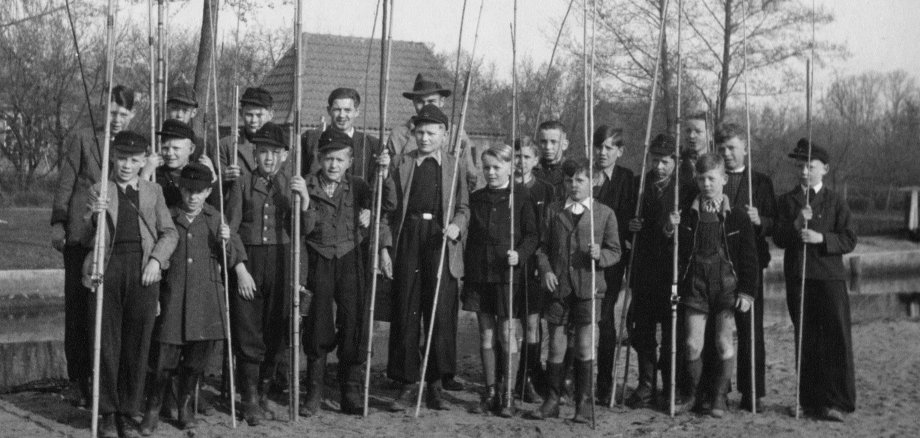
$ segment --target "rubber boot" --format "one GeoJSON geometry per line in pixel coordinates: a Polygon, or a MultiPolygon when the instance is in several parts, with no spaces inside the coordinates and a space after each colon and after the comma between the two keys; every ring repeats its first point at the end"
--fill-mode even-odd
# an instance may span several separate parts
{"type": "Polygon", "coordinates": [[[142,436],[151,436],[158,426],[162,402],[166,389],[167,382],[169,381],[169,375],[166,373],[148,373],[147,396],[143,419],[140,425],[140,432],[142,436]]]}
{"type": "Polygon", "coordinates": [[[714,393],[712,407],[710,414],[716,418],[722,418],[726,414],[727,408],[727,392],[730,390],[732,373],[735,367],[734,358],[721,360],[714,384],[713,391],[714,393]]]}
{"type": "Polygon", "coordinates": [[[250,426],[257,426],[264,419],[264,415],[259,405],[257,384],[259,373],[259,363],[247,363],[240,361],[239,368],[239,375],[241,399],[241,410],[243,418],[250,426]]]}
{"type": "Polygon", "coordinates": [[[196,423],[194,401],[195,390],[199,380],[199,374],[194,371],[183,369],[179,375],[178,381],[179,385],[178,404],[178,424],[181,429],[186,430],[195,429],[196,423]]]}
{"type": "Polygon", "coordinates": [[[638,373],[638,384],[636,388],[630,396],[625,402],[627,406],[633,409],[645,408],[653,406],[655,399],[654,386],[653,382],[656,370],[654,353],[644,352],[637,351],[638,373]]]}
{"type": "Polygon", "coordinates": [[[326,365],[326,355],[321,356],[323,357],[315,358],[308,357],[307,366],[307,392],[306,397],[300,407],[299,415],[307,417],[315,415],[320,411],[324,393],[324,381],[326,365]]]}
{"type": "Polygon", "coordinates": [[[349,365],[344,367],[340,364],[338,376],[340,384],[341,400],[340,406],[343,413],[350,415],[363,415],[363,404],[364,400],[363,385],[363,371],[361,365],[349,365]]]}
{"type": "Polygon", "coordinates": [[[593,366],[593,360],[586,361],[577,361],[575,365],[575,394],[574,398],[575,406],[575,414],[571,421],[575,423],[591,423],[593,420],[593,413],[591,393],[593,382],[592,376],[593,366]]]}
{"type": "Polygon", "coordinates": [[[528,418],[541,420],[548,418],[558,418],[560,409],[560,396],[562,389],[562,385],[564,370],[564,364],[560,363],[559,364],[548,362],[546,366],[545,381],[546,379],[546,395],[540,408],[529,413],[528,418]]]}
{"type": "Polygon", "coordinates": [[[498,391],[496,385],[487,385],[484,392],[481,395],[480,402],[471,411],[471,413],[478,414],[486,414],[495,411],[501,401],[498,395],[498,391]]]}
{"type": "Polygon", "coordinates": [[[697,358],[696,360],[689,361],[687,364],[688,381],[687,396],[677,408],[678,413],[685,413],[695,408],[698,398],[698,392],[700,380],[703,372],[703,362],[701,358],[697,358]]]}

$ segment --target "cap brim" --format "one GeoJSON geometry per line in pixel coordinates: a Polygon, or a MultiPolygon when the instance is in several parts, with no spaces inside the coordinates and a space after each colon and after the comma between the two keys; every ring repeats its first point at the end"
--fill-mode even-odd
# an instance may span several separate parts
{"type": "Polygon", "coordinates": [[[197,102],[190,99],[177,97],[174,97],[167,100],[167,104],[172,103],[177,103],[189,106],[196,108],[200,107],[199,106],[197,102]]]}
{"type": "Polygon", "coordinates": [[[207,188],[211,187],[211,182],[196,180],[191,180],[179,177],[177,181],[177,185],[181,188],[185,188],[192,191],[196,192],[201,191],[207,188]]]}
{"type": "Polygon", "coordinates": [[[260,107],[265,108],[270,108],[270,105],[265,104],[264,102],[248,99],[241,99],[240,102],[240,106],[244,106],[247,105],[260,107]]]}
{"type": "Polygon", "coordinates": [[[170,131],[157,131],[156,134],[164,139],[169,138],[173,138],[188,139],[194,142],[193,138],[186,135],[170,131]]]}
{"type": "Polygon", "coordinates": [[[451,90],[443,89],[434,89],[430,90],[414,91],[406,92],[402,93],[403,97],[409,99],[413,99],[417,97],[425,96],[433,94],[439,94],[444,97],[448,97],[452,94],[451,90]]]}
{"type": "Polygon", "coordinates": [[[820,154],[813,154],[810,156],[806,153],[793,152],[788,154],[788,157],[794,159],[798,160],[809,161],[809,157],[812,160],[817,160],[827,164],[828,160],[820,154]]]}

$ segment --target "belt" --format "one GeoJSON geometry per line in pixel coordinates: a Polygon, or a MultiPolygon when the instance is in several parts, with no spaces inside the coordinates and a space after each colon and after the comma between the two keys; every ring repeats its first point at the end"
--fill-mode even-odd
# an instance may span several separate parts
{"type": "Polygon", "coordinates": [[[431,220],[435,219],[436,215],[434,213],[424,212],[425,213],[419,212],[407,213],[407,218],[411,220],[431,220]]]}

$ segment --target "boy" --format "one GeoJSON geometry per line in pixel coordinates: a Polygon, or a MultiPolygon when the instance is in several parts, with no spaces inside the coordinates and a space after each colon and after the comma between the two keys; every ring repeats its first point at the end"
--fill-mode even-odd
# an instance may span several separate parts
{"type": "Polygon", "coordinates": [[[193,398],[197,384],[219,342],[225,339],[225,329],[228,323],[224,318],[226,306],[222,271],[222,241],[227,242],[227,265],[235,270],[238,277],[248,276],[245,265],[246,256],[238,236],[232,235],[217,209],[205,203],[212,191],[213,173],[206,165],[193,163],[183,167],[177,182],[182,202],[171,209],[171,215],[179,233],[178,245],[171,258],[171,265],[160,293],[160,313],[154,336],[155,340],[151,355],[152,376],[147,389],[148,398],[141,428],[142,435],[150,435],[156,429],[161,406],[171,376],[178,373],[178,418],[180,429],[192,429],[196,425],[193,398]]]}
{"type": "MultiPolygon", "coordinates": [[[[90,208],[85,217],[84,246],[93,247],[97,214],[106,214],[107,229],[105,233],[104,291],[102,311],[99,412],[102,416],[98,433],[103,437],[115,437],[136,434],[132,417],[138,410],[143,393],[152,333],[156,316],[161,272],[169,267],[170,257],[176,247],[178,237],[159,185],[139,178],[139,172],[145,164],[148,142],[141,135],[128,131],[121,131],[112,140],[113,181],[107,181],[107,199],[98,199],[98,183],[90,197],[90,208]]],[[[84,285],[94,287],[100,279],[91,278],[93,255],[91,251],[84,262],[84,285]]]]}
{"type": "Polygon", "coordinates": [[[856,244],[856,235],[850,225],[850,212],[846,203],[840,196],[823,185],[823,178],[829,169],[829,155],[822,147],[811,145],[810,155],[808,140],[801,139],[789,157],[793,158],[800,173],[800,185],[779,198],[777,223],[774,232],[774,243],[785,249],[784,265],[787,293],[787,305],[797,331],[802,329],[802,342],[800,403],[807,415],[831,421],[844,421],[845,414],[855,411],[855,387],[849,300],[846,284],[847,276],[841,256],[852,251],[856,244]],[[805,273],[805,302],[804,326],[798,328],[801,292],[803,245],[807,250],[805,273]],[[805,189],[811,192],[806,203],[805,189]]]}
{"type": "Polygon", "coordinates": [[[755,293],[757,277],[757,262],[753,228],[745,211],[740,208],[732,208],[728,197],[722,192],[727,181],[724,162],[719,155],[705,154],[699,157],[695,165],[695,179],[700,193],[689,208],[680,213],[672,211],[664,235],[671,236],[679,225],[679,295],[685,311],[687,369],[689,376],[690,394],[682,411],[697,404],[698,390],[703,372],[703,342],[708,338],[715,340],[715,348],[720,360],[708,385],[712,390],[711,415],[716,418],[723,417],[727,408],[726,395],[734,367],[734,353],[733,339],[735,328],[734,311],[748,312],[755,293]],[[711,326],[715,332],[707,335],[707,321],[711,316],[714,320],[711,326]]]}
{"type": "Polygon", "coordinates": [[[772,183],[769,177],[746,167],[747,159],[750,149],[746,143],[744,131],[740,125],[732,123],[726,123],[719,126],[716,131],[715,140],[719,153],[725,161],[728,178],[724,191],[732,205],[741,206],[748,216],[754,228],[759,268],[754,306],[754,341],[756,394],[751,394],[751,313],[735,312],[738,334],[737,389],[743,394],[741,408],[751,410],[753,404],[765,395],[765,352],[763,328],[763,274],[770,261],[770,253],[766,237],[772,234],[773,226],[776,215],[776,205],[772,183]],[[749,182],[752,189],[749,194],[748,186],[749,182]]]}
{"type": "Polygon", "coordinates": [[[469,196],[465,164],[455,165],[457,158],[444,149],[449,143],[448,127],[450,119],[435,105],[424,105],[413,120],[415,140],[418,148],[402,155],[395,168],[394,183],[396,187],[398,221],[393,225],[395,262],[392,266],[387,251],[381,252],[381,270],[388,276],[393,276],[391,295],[391,326],[387,375],[401,385],[400,393],[390,406],[392,412],[402,411],[417,402],[413,394],[418,388],[413,384],[421,378],[426,378],[428,407],[437,410],[448,409],[441,395],[443,377],[455,375],[456,367],[456,329],[458,308],[457,283],[464,273],[463,255],[464,243],[461,236],[465,234],[469,218],[469,196]],[[434,325],[427,375],[421,376],[420,367],[423,353],[419,347],[429,323],[434,325]],[[442,244],[445,235],[448,241],[437,308],[432,316],[433,291],[436,287],[442,244]],[[453,186],[453,211],[449,206],[453,186]]]}
{"type": "Polygon", "coordinates": [[[592,295],[606,288],[603,269],[618,263],[621,254],[616,217],[613,210],[599,202],[589,202],[592,188],[588,160],[567,160],[561,168],[565,176],[566,200],[554,202],[548,209],[544,227],[544,244],[537,252],[538,263],[545,288],[553,294],[544,309],[544,315],[549,325],[549,357],[546,369],[548,388],[547,395],[541,407],[530,414],[534,419],[554,418],[559,416],[559,398],[561,394],[564,375],[564,361],[570,328],[574,332],[575,352],[577,362],[575,376],[575,395],[576,411],[572,422],[589,423],[593,418],[591,395],[593,376],[591,333],[594,329],[591,318],[592,295]],[[596,290],[592,290],[592,258],[595,263],[596,290]],[[594,216],[593,245],[588,214],[594,216]]]}
{"type": "Polygon", "coordinates": [[[538,178],[547,182],[555,188],[556,201],[565,199],[567,192],[564,184],[565,176],[561,168],[564,159],[564,155],[569,145],[565,127],[560,121],[550,120],[541,123],[538,128],[537,143],[543,152],[540,162],[540,167],[533,170],[534,175],[538,178]]]}
{"type": "MultiPolygon", "coordinates": [[[[251,157],[255,167],[253,173],[238,178],[232,186],[227,200],[226,211],[231,228],[239,234],[248,256],[247,267],[251,275],[238,276],[239,293],[231,296],[231,305],[234,348],[236,354],[244,417],[250,425],[258,424],[262,418],[272,419],[274,415],[267,397],[279,363],[287,355],[291,296],[289,272],[291,252],[291,197],[296,193],[305,199],[307,192],[303,178],[298,175],[292,177],[287,169],[288,146],[283,128],[272,123],[265,123],[251,138],[254,149],[251,157]]],[[[309,202],[302,202],[301,208],[305,212],[309,202]]]]}
{"type": "MultiPolygon", "coordinates": [[[[182,203],[183,197],[178,182],[182,169],[191,162],[200,163],[213,170],[212,162],[207,156],[202,154],[195,142],[196,137],[192,128],[187,123],[177,120],[169,119],[164,121],[158,134],[161,138],[161,149],[159,155],[149,157],[145,172],[148,172],[152,166],[155,170],[155,180],[162,188],[168,208],[179,207],[182,203]],[[196,160],[192,161],[196,154],[198,156],[196,160]]],[[[216,191],[212,191],[207,201],[212,205],[217,205],[218,200],[216,191]]]]}
{"type": "MultiPolygon", "coordinates": [[[[358,415],[363,414],[363,366],[367,344],[368,308],[365,293],[367,262],[362,243],[368,235],[374,196],[367,182],[348,173],[354,160],[352,138],[342,133],[326,130],[318,140],[319,170],[306,177],[308,211],[304,215],[308,268],[309,273],[307,287],[313,294],[302,333],[304,351],[307,355],[308,391],[305,402],[301,405],[300,415],[311,416],[318,413],[323,394],[326,359],[328,353],[336,349],[339,361],[338,376],[341,394],[341,410],[347,414],[358,415]]],[[[382,214],[380,230],[380,249],[391,246],[386,214],[382,214]]]]}
{"type": "Polygon", "coordinates": [[[234,127],[235,131],[220,140],[219,145],[220,164],[223,169],[222,178],[226,181],[234,181],[244,176],[249,176],[256,170],[257,164],[255,159],[253,137],[264,125],[272,120],[274,115],[272,109],[273,99],[270,93],[265,89],[256,87],[246,89],[239,102],[240,106],[240,113],[243,123],[243,128],[234,127]],[[237,157],[233,157],[233,135],[238,135],[237,157]],[[237,164],[233,164],[235,159],[237,164]]]}

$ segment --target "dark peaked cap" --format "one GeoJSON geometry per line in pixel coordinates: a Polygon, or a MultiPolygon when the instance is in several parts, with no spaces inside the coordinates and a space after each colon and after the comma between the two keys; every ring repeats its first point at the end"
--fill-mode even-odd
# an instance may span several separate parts
{"type": "Polygon", "coordinates": [[[675,156],[675,148],[676,140],[671,136],[667,134],[658,134],[652,141],[649,148],[649,153],[652,154],[662,156],[675,156]]]}
{"type": "Polygon", "coordinates": [[[130,131],[122,131],[115,136],[112,142],[113,149],[118,152],[130,154],[146,153],[149,145],[149,143],[147,139],[141,135],[130,131]]]}
{"type": "Polygon", "coordinates": [[[424,96],[436,93],[444,97],[449,97],[451,94],[451,90],[442,87],[440,83],[428,79],[421,73],[419,73],[416,78],[414,83],[413,90],[408,92],[403,93],[404,98],[413,99],[416,97],[424,96]]]}
{"type": "Polygon", "coordinates": [[[183,83],[175,85],[169,89],[167,103],[174,102],[198,108],[197,96],[195,90],[190,85],[183,83]]]}
{"type": "MultiPolygon", "coordinates": [[[[809,141],[803,137],[798,142],[795,148],[788,156],[795,159],[805,160],[809,160],[809,141]]],[[[825,164],[829,164],[829,154],[825,149],[812,143],[811,145],[810,158],[813,160],[819,160],[825,164]]]]}
{"type": "Polygon", "coordinates": [[[286,139],[285,130],[280,126],[271,122],[267,122],[257,131],[253,135],[251,141],[257,146],[266,146],[280,148],[287,150],[289,149],[289,145],[286,139]]]}
{"type": "Polygon", "coordinates": [[[243,95],[240,99],[240,106],[249,105],[271,109],[273,104],[273,99],[270,93],[265,89],[258,87],[251,87],[246,89],[243,95]]]}
{"type": "Polygon", "coordinates": [[[347,148],[353,148],[353,139],[343,132],[338,131],[334,129],[327,129],[326,131],[322,132],[318,141],[318,149],[319,153],[323,154],[347,148]]]}
{"type": "Polygon", "coordinates": [[[164,121],[162,125],[161,130],[156,132],[159,135],[165,139],[168,138],[176,138],[194,140],[195,136],[193,129],[187,124],[175,119],[169,119],[164,121]]]}
{"type": "Polygon", "coordinates": [[[188,163],[181,171],[177,184],[180,187],[188,189],[194,192],[200,191],[211,186],[213,179],[213,174],[209,168],[203,164],[199,163],[188,163]]]}
{"type": "Polygon", "coordinates": [[[449,124],[449,119],[440,108],[433,104],[429,104],[424,106],[412,120],[413,124],[417,126],[423,123],[436,123],[444,125],[445,129],[449,124]]]}

